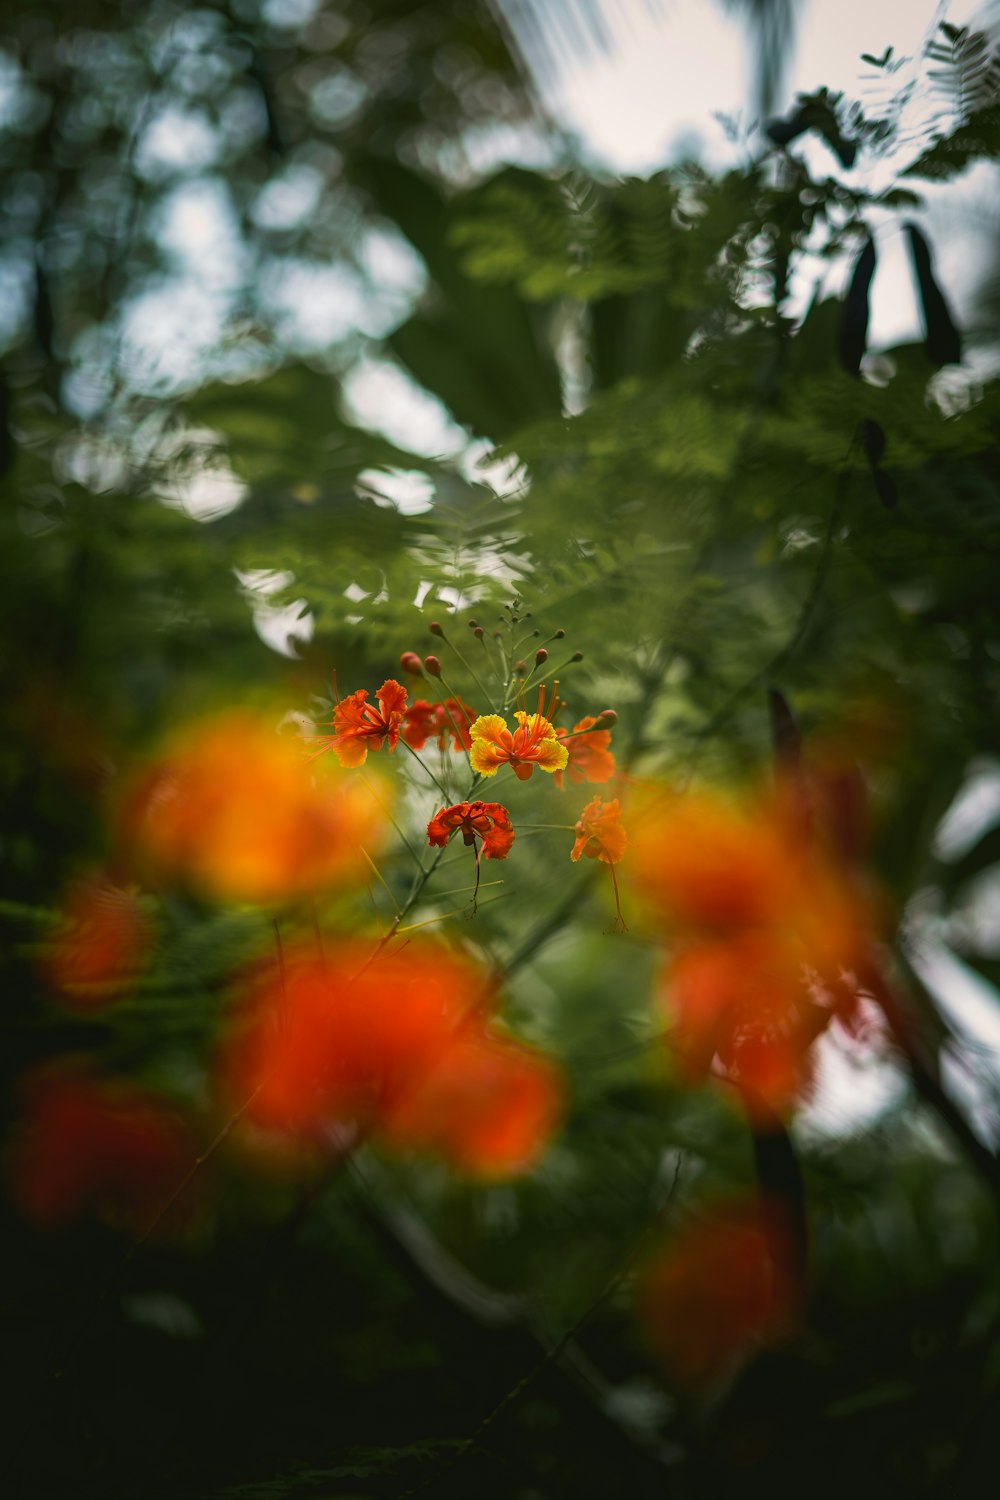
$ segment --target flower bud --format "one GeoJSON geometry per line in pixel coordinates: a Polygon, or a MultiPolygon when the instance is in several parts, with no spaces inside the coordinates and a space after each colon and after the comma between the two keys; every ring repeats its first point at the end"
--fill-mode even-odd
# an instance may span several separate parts
{"type": "Polygon", "coordinates": [[[541,665],[548,659],[548,651],[543,647],[537,650],[535,654],[535,663],[537,667],[541,665]]]}
{"type": "Polygon", "coordinates": [[[430,633],[443,638],[444,634],[443,628],[440,623],[436,621],[432,621],[428,626],[430,633]]]}
{"type": "Polygon", "coordinates": [[[526,675],[528,670],[526,661],[521,660],[514,661],[514,671],[520,675],[526,675]]]}
{"type": "Polygon", "coordinates": [[[559,627],[554,633],[554,639],[560,639],[564,638],[565,634],[565,630],[559,627]]]}
{"type": "Polygon", "coordinates": [[[414,676],[423,676],[423,668],[420,657],[413,651],[405,651],[400,658],[400,666],[406,672],[414,676]]]}
{"type": "Polygon", "coordinates": [[[583,652],[577,651],[571,656],[570,660],[573,662],[580,662],[583,658],[583,652]]]}
{"type": "Polygon", "coordinates": [[[477,625],[474,629],[473,634],[479,639],[483,639],[485,633],[482,627],[477,625]]]}
{"type": "Polygon", "coordinates": [[[441,665],[439,659],[433,655],[428,655],[424,660],[424,668],[428,675],[438,678],[441,676],[441,665]]]}
{"type": "Polygon", "coordinates": [[[615,710],[609,708],[602,711],[592,727],[595,729],[611,729],[617,722],[618,716],[615,710]]]}
{"type": "Polygon", "coordinates": [[[469,628],[475,630],[478,626],[478,622],[475,618],[470,618],[468,622],[469,628]]]}

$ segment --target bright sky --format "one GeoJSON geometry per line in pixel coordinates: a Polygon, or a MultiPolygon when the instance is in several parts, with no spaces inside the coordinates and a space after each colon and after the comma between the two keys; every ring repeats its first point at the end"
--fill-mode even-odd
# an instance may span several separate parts
{"type": "MultiPolygon", "coordinates": [[[[613,48],[583,55],[577,50],[552,48],[556,74],[541,81],[550,107],[600,161],[616,171],[644,174],[664,165],[689,138],[700,142],[702,155],[711,162],[732,159],[722,129],[712,117],[715,111],[748,116],[752,61],[745,27],[713,0],[601,0],[600,9],[613,36],[613,48]]],[[[782,113],[797,94],[825,86],[859,97],[864,89],[862,75],[872,71],[859,60],[864,51],[880,56],[890,44],[896,55],[915,55],[940,17],[962,25],[984,7],[976,0],[955,0],[944,6],[933,0],[802,0],[797,42],[789,66],[782,113]]],[[[533,10],[550,16],[561,8],[571,14],[574,0],[534,0],[533,10]]],[[[525,0],[514,0],[504,8],[516,33],[525,0]]]]}

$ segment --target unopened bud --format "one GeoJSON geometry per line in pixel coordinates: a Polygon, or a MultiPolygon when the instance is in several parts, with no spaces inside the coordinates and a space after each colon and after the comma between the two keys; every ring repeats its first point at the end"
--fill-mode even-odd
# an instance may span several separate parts
{"type": "Polygon", "coordinates": [[[514,670],[520,675],[525,675],[528,669],[526,661],[518,660],[514,664],[514,670]]]}
{"type": "Polygon", "coordinates": [[[477,625],[474,629],[473,633],[478,639],[482,639],[485,633],[482,627],[477,625]]]}
{"type": "Polygon", "coordinates": [[[535,663],[537,667],[541,665],[548,659],[548,651],[543,647],[537,650],[535,654],[535,663]]]}
{"type": "Polygon", "coordinates": [[[433,655],[428,655],[424,660],[424,668],[428,675],[438,678],[441,676],[441,665],[439,659],[433,655]]]}
{"type": "Polygon", "coordinates": [[[616,711],[610,708],[602,711],[595,721],[593,728],[611,729],[617,722],[618,716],[616,711]]]}
{"type": "Polygon", "coordinates": [[[443,638],[444,634],[443,628],[438,621],[432,621],[428,626],[430,633],[443,638]]]}
{"type": "Polygon", "coordinates": [[[423,668],[421,660],[415,652],[411,651],[405,651],[400,658],[400,665],[403,670],[408,673],[415,676],[419,676],[423,675],[423,668]]]}
{"type": "Polygon", "coordinates": [[[573,662],[580,662],[583,658],[583,652],[577,651],[571,656],[570,660],[573,662]]]}
{"type": "Polygon", "coordinates": [[[503,632],[498,630],[493,632],[493,638],[498,641],[502,640],[503,632]]]}
{"type": "Polygon", "coordinates": [[[470,617],[468,624],[469,628],[475,630],[478,626],[478,621],[470,617]]]}
{"type": "Polygon", "coordinates": [[[560,639],[564,638],[566,631],[561,628],[555,631],[554,635],[554,639],[560,639]]]}

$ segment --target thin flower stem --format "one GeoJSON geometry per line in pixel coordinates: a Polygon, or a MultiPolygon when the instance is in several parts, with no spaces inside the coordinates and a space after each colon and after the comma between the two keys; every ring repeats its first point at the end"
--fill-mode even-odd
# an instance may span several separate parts
{"type": "Polygon", "coordinates": [[[434,783],[445,798],[447,803],[449,797],[449,793],[435,774],[426,764],[418,753],[407,744],[405,740],[401,740],[410,754],[417,762],[434,783]]]}
{"type": "Polygon", "coordinates": [[[402,828],[395,818],[387,801],[380,794],[374,781],[362,773],[363,782],[383,811],[395,830],[404,846],[416,864],[422,868],[420,855],[410,842],[402,828]]]}
{"type": "Polygon", "coordinates": [[[398,915],[396,900],[392,890],[378,868],[374,861],[365,849],[360,845],[362,855],[368,864],[374,875],[388,895],[393,905],[393,911],[394,915],[398,915]]]}
{"type": "MultiPolygon", "coordinates": [[[[453,888],[435,893],[437,898],[443,898],[449,895],[460,894],[470,889],[467,885],[461,887],[453,888]]],[[[504,879],[498,879],[492,881],[482,882],[479,888],[484,889],[505,883],[504,879]]]]}
{"type": "MultiPolygon", "coordinates": [[[[447,638],[446,642],[455,653],[472,677],[487,703],[491,695],[482,683],[475,670],[451,638],[447,638]]],[[[448,692],[457,699],[457,695],[448,685],[442,675],[441,680],[448,692]]]]}
{"type": "MultiPolygon", "coordinates": [[[[463,906],[429,919],[397,929],[397,934],[410,933],[425,927],[436,924],[456,916],[461,916],[466,912],[467,908],[463,906]]],[[[505,892],[479,903],[480,908],[505,898],[509,893],[505,892]]]]}

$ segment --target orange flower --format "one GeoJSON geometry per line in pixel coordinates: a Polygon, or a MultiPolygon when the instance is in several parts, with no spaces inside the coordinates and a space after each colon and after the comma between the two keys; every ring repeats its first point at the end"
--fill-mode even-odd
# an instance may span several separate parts
{"type": "Polygon", "coordinates": [[[798,796],[779,782],[778,792],[753,804],[738,804],[711,792],[696,792],[651,804],[637,827],[634,867],[648,901],[682,933],[682,944],[664,971],[664,1002],[675,1023],[670,1035],[684,1073],[705,1076],[714,1057],[740,1090],[748,1111],[788,1111],[807,1089],[812,1075],[812,1044],[836,1015],[850,1026],[858,1014],[860,985],[871,972],[872,900],[853,862],[847,861],[832,838],[819,839],[805,781],[798,796]]]}
{"type": "Polygon", "coordinates": [[[780,1218],[752,1203],[737,1202],[716,1207],[711,1216],[690,1223],[643,1269],[637,1291],[637,1314],[648,1340],[674,1379],[689,1387],[709,1387],[729,1375],[761,1346],[773,1342],[787,1331],[799,1297],[794,1279],[788,1272],[780,1218]]]}
{"type": "Polygon", "coordinates": [[[488,1179],[521,1173],[534,1163],[552,1132],[561,1104],[562,1090],[554,1067],[534,1050],[469,1027],[427,1076],[397,1100],[385,1119],[386,1138],[413,1149],[436,1151],[458,1169],[488,1179]]]}
{"type": "Polygon", "coordinates": [[[354,874],[361,867],[360,841],[368,846],[384,821],[371,794],[353,778],[344,777],[328,763],[305,758],[300,742],[279,735],[267,724],[245,714],[233,713],[188,730],[134,789],[124,809],[125,833],[156,875],[179,878],[215,899],[265,903],[297,896],[354,874]]]}
{"type": "Polygon", "coordinates": [[[149,928],[134,892],[119,888],[99,876],[79,879],[71,887],[64,902],[63,915],[42,965],[47,978],[63,995],[64,1003],[78,1009],[96,1009],[117,999],[141,965],[149,937],[149,928]]]}
{"type": "MultiPolygon", "coordinates": [[[[604,783],[613,777],[616,769],[614,757],[609,750],[611,735],[609,728],[590,731],[592,726],[600,721],[597,717],[587,716],[575,724],[571,733],[558,728],[557,736],[566,746],[568,754],[567,771],[570,781],[576,784],[583,782],[604,783]]],[[[560,770],[555,773],[555,786],[562,788],[564,781],[564,772],[560,770]]]]}
{"type": "Polygon", "coordinates": [[[24,1215],[38,1224],[56,1226],[95,1212],[144,1228],[177,1188],[193,1158],[193,1147],[173,1108],[163,1098],[133,1086],[51,1068],[34,1075],[25,1082],[26,1108],[22,1131],[12,1150],[11,1169],[14,1198],[24,1215]]]}
{"type": "Polygon", "coordinates": [[[599,796],[595,796],[583,810],[575,826],[576,839],[571,855],[572,861],[577,861],[583,856],[599,860],[610,865],[620,862],[628,845],[628,837],[621,824],[621,813],[617,798],[606,802],[599,796]]]}
{"type": "Polygon", "coordinates": [[[523,781],[529,779],[536,765],[542,770],[552,773],[565,768],[568,758],[566,746],[560,742],[550,721],[539,712],[531,715],[519,710],[514,714],[519,727],[511,733],[502,715],[481,715],[471,726],[470,763],[474,771],[485,776],[495,775],[503,764],[510,764],[516,776],[523,781]]]}
{"type": "Polygon", "coordinates": [[[676,953],[662,973],[661,1004],[674,1029],[671,1034],[682,1074],[694,1082],[706,1077],[715,1055],[740,1090],[750,1115],[787,1110],[801,1097],[811,1078],[811,1045],[830,1021],[831,1011],[804,981],[802,952],[797,945],[770,931],[741,933],[693,944],[676,953]]]}
{"type": "Polygon", "coordinates": [[[498,803],[472,802],[463,801],[446,809],[442,808],[427,824],[428,844],[444,848],[453,832],[460,829],[466,846],[474,846],[477,836],[482,840],[483,853],[487,859],[506,859],[515,837],[507,809],[498,803]]]}
{"type": "Polygon", "coordinates": [[[453,749],[469,751],[471,744],[470,727],[474,717],[473,711],[461,700],[450,698],[444,701],[432,704],[423,699],[416,700],[405,712],[402,730],[403,741],[416,751],[421,751],[429,738],[436,738],[440,749],[444,751],[450,734],[453,749]]]}
{"type": "Polygon", "coordinates": [[[616,924],[620,923],[623,931],[627,929],[621,910],[620,894],[614,865],[622,860],[628,843],[628,837],[621,825],[619,804],[617,798],[605,803],[600,796],[595,796],[583,810],[575,826],[576,839],[570,856],[575,863],[583,856],[601,861],[609,866],[616,905],[616,924]]]}
{"type": "Polygon", "coordinates": [[[382,711],[367,703],[368,691],[361,688],[335,705],[333,725],[335,732],[327,745],[337,756],[342,766],[353,768],[364,764],[369,749],[377,751],[387,742],[390,751],[394,749],[400,737],[408,691],[393,679],[387,679],[376,693],[382,711]]]}
{"type": "Polygon", "coordinates": [[[335,1129],[378,1134],[395,1146],[435,1151],[461,1169],[486,1176],[523,1171],[541,1149],[553,1125],[561,1092],[550,1064],[496,1034],[483,1012],[488,990],[481,975],[461,958],[435,947],[413,945],[367,964],[359,946],[345,944],[320,961],[293,955],[251,995],[245,1027],[224,1064],[235,1098],[251,1100],[247,1113],[258,1126],[319,1144],[335,1129]]]}

